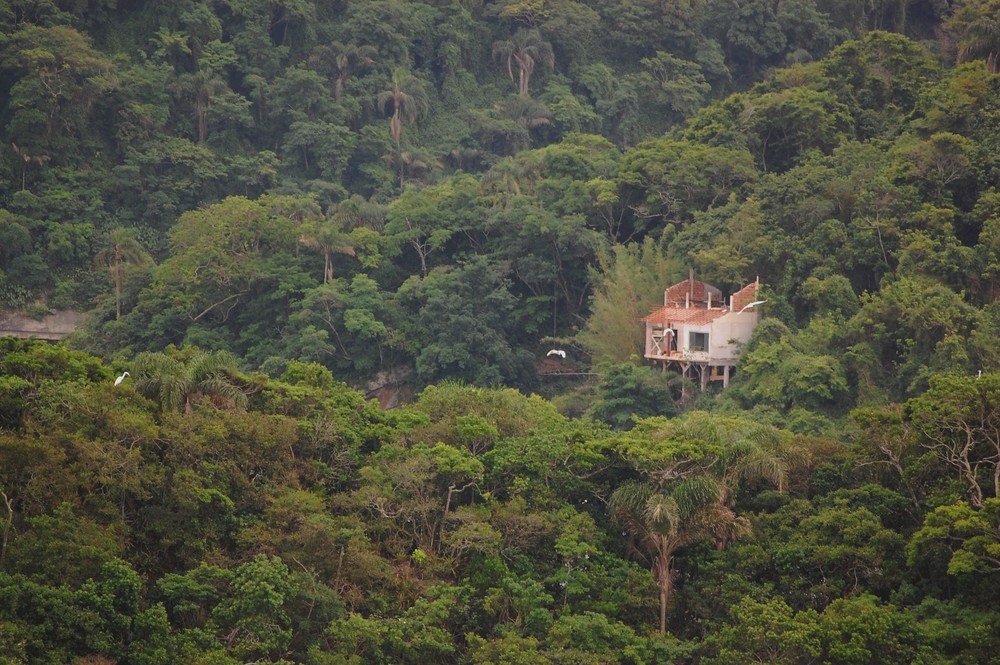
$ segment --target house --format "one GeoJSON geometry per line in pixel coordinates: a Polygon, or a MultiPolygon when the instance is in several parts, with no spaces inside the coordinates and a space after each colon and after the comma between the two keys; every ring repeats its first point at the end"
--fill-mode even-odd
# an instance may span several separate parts
{"type": "Polygon", "coordinates": [[[666,289],[663,304],[641,320],[645,323],[645,357],[677,370],[682,376],[698,380],[703,390],[710,381],[721,381],[726,387],[738,359],[739,347],[749,340],[761,316],[756,307],[762,303],[758,298],[760,283],[758,279],[731,295],[727,302],[718,288],[695,279],[692,272],[688,279],[666,289]]]}

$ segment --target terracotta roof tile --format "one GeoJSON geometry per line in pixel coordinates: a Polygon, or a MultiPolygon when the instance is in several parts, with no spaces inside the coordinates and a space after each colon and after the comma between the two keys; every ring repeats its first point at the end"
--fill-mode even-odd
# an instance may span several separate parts
{"type": "Polygon", "coordinates": [[[760,284],[758,280],[745,286],[733,295],[733,309],[738,312],[746,305],[758,299],[757,295],[760,284]]]}
{"type": "Polygon", "coordinates": [[[728,309],[712,309],[663,306],[654,310],[641,320],[664,325],[682,323],[697,325],[707,324],[728,313],[728,309]]]}
{"type": "MultiPolygon", "coordinates": [[[[729,312],[729,307],[706,309],[707,300],[706,293],[712,293],[713,304],[722,305],[726,302],[717,288],[695,280],[693,291],[695,299],[691,301],[691,307],[685,307],[685,298],[692,283],[686,280],[667,289],[665,298],[668,302],[663,306],[656,308],[648,315],[640,320],[664,324],[671,323],[689,323],[697,325],[709,323],[729,312]],[[705,300],[699,301],[699,296],[705,300]]],[[[748,304],[758,299],[759,280],[745,286],[733,295],[733,311],[739,311],[748,304]]]]}
{"type": "Polygon", "coordinates": [[[664,305],[683,306],[689,301],[692,305],[708,303],[708,293],[712,293],[712,300],[717,303],[721,301],[721,291],[715,287],[698,280],[685,280],[666,289],[664,296],[664,305]]]}

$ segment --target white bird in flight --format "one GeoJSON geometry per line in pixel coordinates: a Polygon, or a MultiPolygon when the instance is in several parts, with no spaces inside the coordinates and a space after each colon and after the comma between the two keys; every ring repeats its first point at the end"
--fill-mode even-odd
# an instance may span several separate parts
{"type": "Polygon", "coordinates": [[[767,302],[767,300],[760,300],[749,303],[742,308],[739,313],[741,313],[747,309],[755,307],[757,305],[763,304],[767,302]]]}
{"type": "Polygon", "coordinates": [[[546,356],[558,355],[565,360],[567,354],[564,350],[560,349],[552,349],[547,352],[546,356]]]}
{"type": "Polygon", "coordinates": [[[114,383],[115,387],[119,385],[123,382],[126,377],[130,376],[129,372],[125,371],[122,375],[117,377],[114,383]]]}

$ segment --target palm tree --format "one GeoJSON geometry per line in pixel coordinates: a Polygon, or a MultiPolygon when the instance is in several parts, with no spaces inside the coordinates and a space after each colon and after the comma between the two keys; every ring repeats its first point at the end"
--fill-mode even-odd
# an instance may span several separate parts
{"type": "Polygon", "coordinates": [[[435,175],[440,173],[444,167],[443,162],[427,150],[414,149],[410,150],[400,151],[395,155],[386,155],[385,160],[388,165],[396,164],[400,174],[400,186],[402,187],[408,175],[410,181],[431,181],[435,175]]]}
{"type": "Polygon", "coordinates": [[[712,470],[722,483],[723,491],[721,502],[730,507],[735,493],[742,482],[760,479],[773,483],[782,491],[786,479],[789,462],[788,449],[776,428],[739,417],[722,417],[704,412],[692,412],[680,422],[679,435],[703,442],[708,447],[717,451],[712,470]]]}
{"type": "Polygon", "coordinates": [[[341,101],[344,86],[347,80],[356,73],[372,66],[376,61],[378,51],[375,47],[367,45],[361,45],[351,42],[345,45],[337,41],[328,46],[324,45],[318,46],[309,57],[310,64],[321,67],[327,73],[333,76],[335,85],[334,92],[335,101],[341,101]]]}
{"type": "Polygon", "coordinates": [[[630,436],[637,436],[637,448],[626,454],[647,461],[649,445],[660,448],[682,442],[682,449],[693,446],[701,452],[694,456],[683,453],[658,462],[641,462],[639,469],[647,481],[625,483],[612,494],[609,504],[613,516],[625,529],[632,552],[647,561],[660,589],[660,632],[666,631],[666,610],[673,584],[673,556],[682,546],[711,537],[719,550],[751,531],[750,520],[735,513],[733,506],[741,483],[759,480],[771,481],[780,489],[784,488],[789,467],[798,461],[796,452],[777,429],[742,418],[695,412],[682,419],[666,421],[654,418],[638,422],[630,436]]]}
{"type": "Polygon", "coordinates": [[[960,63],[978,59],[984,59],[990,72],[995,73],[1000,72],[1000,19],[993,15],[984,14],[966,26],[962,37],[959,42],[958,61],[960,63]]]}
{"type": "Polygon", "coordinates": [[[278,11],[272,15],[271,31],[274,35],[275,28],[282,23],[282,33],[280,45],[285,45],[288,40],[288,30],[294,18],[298,23],[313,24],[317,21],[314,4],[310,3],[303,3],[296,0],[273,0],[269,4],[278,11]]]}
{"type": "Polygon", "coordinates": [[[137,240],[135,229],[119,227],[112,230],[104,237],[102,246],[95,258],[95,262],[98,267],[105,267],[109,269],[115,290],[116,302],[116,319],[120,319],[121,313],[122,292],[125,278],[125,263],[138,267],[143,267],[152,262],[151,257],[137,240]]]}
{"type": "Polygon", "coordinates": [[[520,164],[511,157],[506,157],[491,167],[480,179],[480,189],[483,194],[489,194],[494,208],[503,200],[506,208],[511,206],[514,197],[523,194],[520,181],[523,175],[523,171],[520,164]]]}
{"type": "Polygon", "coordinates": [[[300,226],[318,218],[322,217],[322,210],[314,195],[310,194],[306,196],[266,194],[260,198],[261,203],[267,201],[273,215],[288,218],[300,226]]]}
{"type": "Polygon", "coordinates": [[[720,504],[721,489],[718,480],[707,475],[700,475],[672,483],[668,490],[646,482],[630,481],[617,488],[608,502],[613,517],[624,529],[629,538],[628,545],[633,554],[647,561],[659,589],[659,631],[666,634],[666,613],[672,590],[675,573],[673,556],[681,548],[725,530],[734,537],[749,533],[750,525],[746,518],[738,516],[720,504]]]}
{"type": "Polygon", "coordinates": [[[555,63],[554,54],[551,44],[543,40],[540,33],[537,29],[522,30],[517,31],[511,40],[505,40],[494,42],[492,50],[494,59],[505,59],[510,78],[514,82],[513,65],[516,61],[519,70],[518,91],[521,96],[528,96],[528,87],[530,78],[535,68],[536,63],[540,63],[552,69],[555,63]]]}
{"type": "Polygon", "coordinates": [[[340,47],[334,60],[336,70],[335,87],[335,101],[340,102],[344,85],[354,72],[366,69],[374,64],[378,52],[375,47],[367,45],[358,45],[353,42],[345,46],[335,45],[340,47]]]}
{"type": "Polygon", "coordinates": [[[334,216],[341,220],[343,227],[348,230],[363,228],[381,232],[385,223],[385,206],[367,200],[358,194],[353,194],[348,198],[338,203],[328,211],[328,215],[334,216]]]}
{"type": "Polygon", "coordinates": [[[404,69],[400,68],[395,70],[392,80],[392,88],[383,92],[378,95],[377,102],[380,109],[387,113],[391,111],[390,126],[390,133],[398,148],[400,144],[403,124],[414,124],[418,118],[429,110],[429,99],[424,82],[404,69]]]}
{"type": "Polygon", "coordinates": [[[299,220],[301,232],[300,242],[304,245],[320,249],[324,258],[324,284],[333,280],[333,253],[356,257],[356,249],[351,232],[359,228],[366,228],[381,232],[385,219],[384,208],[356,194],[329,207],[325,216],[318,214],[318,210],[310,212],[308,216],[299,220]]]}
{"type": "Polygon", "coordinates": [[[1000,19],[990,9],[995,8],[995,2],[980,6],[983,9],[973,9],[974,5],[969,5],[952,20],[962,35],[958,42],[958,62],[963,63],[972,60],[985,60],[989,70],[995,74],[1000,71],[1000,19]]]}
{"type": "Polygon", "coordinates": [[[21,175],[22,184],[21,191],[26,191],[26,174],[29,163],[34,162],[43,166],[50,158],[50,156],[44,155],[32,155],[18,147],[15,143],[11,142],[14,152],[22,161],[21,175]]]}
{"type": "Polygon", "coordinates": [[[350,256],[355,256],[355,250],[349,232],[345,229],[344,220],[333,211],[332,213],[313,221],[305,227],[302,238],[304,244],[319,248],[324,258],[324,274],[323,283],[327,283],[333,280],[333,264],[332,257],[334,253],[350,256]]]}
{"type": "Polygon", "coordinates": [[[514,130],[507,135],[508,150],[516,153],[530,146],[531,130],[550,124],[549,117],[550,113],[547,107],[539,101],[524,96],[512,96],[496,105],[495,109],[499,118],[510,121],[514,130]]]}
{"type": "Polygon", "coordinates": [[[199,69],[192,72],[179,75],[171,86],[178,95],[187,97],[193,102],[198,142],[203,143],[208,139],[208,110],[213,99],[231,89],[220,74],[210,69],[199,69]]]}
{"type": "MultiPolygon", "coordinates": [[[[743,484],[760,480],[773,484],[780,491],[784,490],[790,466],[803,460],[796,449],[788,446],[777,429],[769,425],[754,422],[741,418],[723,418],[703,412],[695,412],[686,417],[681,425],[682,434],[693,440],[699,440],[718,451],[708,470],[719,484],[719,509],[732,511],[739,488],[743,484]]],[[[724,529],[714,534],[717,549],[723,550],[736,538],[724,529]]]]}
{"type": "Polygon", "coordinates": [[[225,351],[206,352],[201,350],[185,351],[168,350],[168,353],[156,352],[141,353],[135,358],[133,374],[137,391],[146,396],[159,402],[161,410],[182,410],[186,414],[192,413],[196,404],[206,400],[217,408],[244,408],[248,398],[236,381],[238,373],[237,361],[234,355],[225,351]]]}

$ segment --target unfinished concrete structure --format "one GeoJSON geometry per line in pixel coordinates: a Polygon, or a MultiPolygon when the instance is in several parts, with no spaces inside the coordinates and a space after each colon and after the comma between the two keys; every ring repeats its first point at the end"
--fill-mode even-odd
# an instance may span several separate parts
{"type": "Polygon", "coordinates": [[[16,312],[0,312],[0,336],[16,337],[25,339],[34,338],[51,341],[57,341],[76,330],[83,322],[86,317],[86,313],[69,310],[63,310],[50,313],[40,319],[34,319],[24,314],[16,312]]]}
{"type": "Polygon", "coordinates": [[[726,387],[738,359],[739,346],[749,340],[760,318],[757,308],[763,301],[758,299],[759,278],[725,299],[718,288],[695,279],[692,273],[689,279],[669,287],[664,294],[664,304],[642,319],[646,326],[645,343],[645,358],[660,362],[664,368],[676,369],[681,376],[697,381],[704,391],[710,381],[721,381],[726,387]]]}

